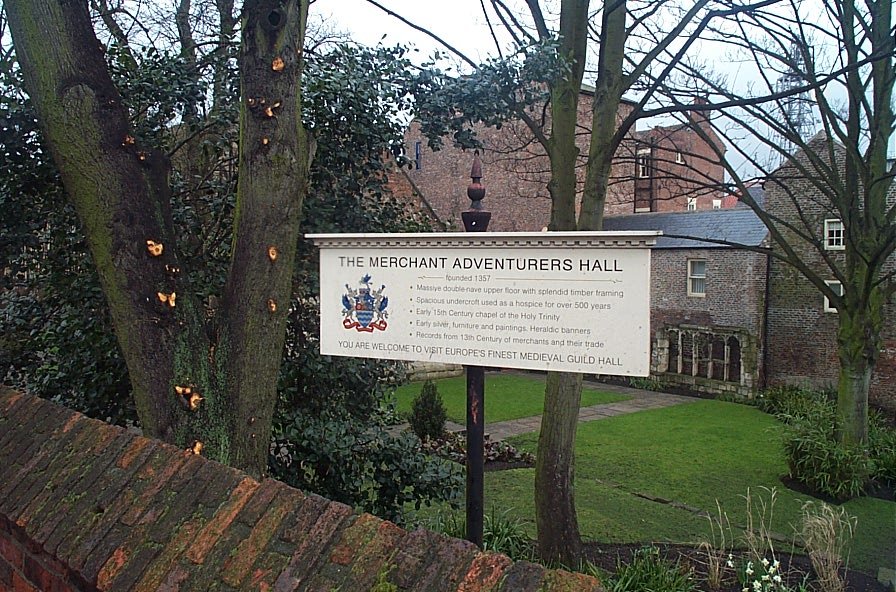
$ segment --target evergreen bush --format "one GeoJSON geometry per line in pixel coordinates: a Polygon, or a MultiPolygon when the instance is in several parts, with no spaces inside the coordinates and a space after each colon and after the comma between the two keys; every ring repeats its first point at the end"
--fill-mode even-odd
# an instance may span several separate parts
{"type": "Polygon", "coordinates": [[[424,383],[420,393],[413,401],[409,422],[414,433],[422,440],[433,440],[441,437],[444,432],[447,419],[447,412],[444,404],[433,381],[427,379],[424,383]]]}

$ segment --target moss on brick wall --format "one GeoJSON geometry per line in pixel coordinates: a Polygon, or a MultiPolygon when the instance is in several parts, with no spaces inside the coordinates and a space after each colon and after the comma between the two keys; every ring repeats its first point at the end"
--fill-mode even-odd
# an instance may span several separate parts
{"type": "Polygon", "coordinates": [[[259,482],[238,471],[171,446],[86,417],[46,401],[0,388],[0,589],[27,592],[35,590],[84,591],[328,590],[370,591],[384,579],[398,590],[565,591],[574,581],[578,590],[602,590],[597,580],[528,564],[514,564],[504,556],[481,552],[471,543],[424,531],[409,532],[373,516],[356,514],[345,505],[300,492],[270,478],[259,482]]]}

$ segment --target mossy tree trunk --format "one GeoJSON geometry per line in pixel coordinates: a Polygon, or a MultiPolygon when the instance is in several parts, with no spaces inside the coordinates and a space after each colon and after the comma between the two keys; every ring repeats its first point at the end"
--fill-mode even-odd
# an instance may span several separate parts
{"type": "Polygon", "coordinates": [[[242,74],[240,172],[231,267],[221,308],[211,312],[195,296],[180,262],[170,206],[169,164],[163,154],[139,145],[128,126],[128,114],[106,68],[103,48],[95,36],[85,2],[58,0],[6,0],[5,5],[17,57],[51,153],[78,213],[111,311],[117,337],[127,364],[143,432],[187,448],[201,441],[204,454],[257,475],[264,474],[283,342],[301,205],[306,186],[309,152],[301,120],[301,51],[308,1],[248,0],[244,3],[243,47],[239,62],[242,74]]]}
{"type": "MultiPolygon", "coordinates": [[[[581,540],[575,505],[574,472],[574,448],[582,386],[582,376],[578,374],[550,372],[546,382],[544,410],[539,438],[535,482],[535,504],[539,555],[544,560],[571,566],[578,564],[581,554],[581,540]]],[[[575,142],[578,119],[578,102],[585,65],[589,2],[585,0],[564,0],[561,5],[561,27],[560,53],[570,62],[571,70],[567,76],[554,82],[551,88],[551,132],[547,148],[551,166],[551,177],[548,186],[552,201],[550,230],[560,231],[576,229],[576,164],[579,152],[575,142]]]]}

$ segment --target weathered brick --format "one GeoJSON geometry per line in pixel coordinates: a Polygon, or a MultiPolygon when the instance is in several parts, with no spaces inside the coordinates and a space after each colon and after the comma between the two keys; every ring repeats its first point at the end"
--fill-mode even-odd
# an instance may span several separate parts
{"type": "Polygon", "coordinates": [[[478,554],[474,559],[469,570],[458,588],[458,592],[489,592],[497,590],[506,570],[512,565],[512,561],[505,555],[487,552],[478,554]]]}
{"type": "MultiPolygon", "coordinates": [[[[316,520],[311,528],[304,530],[305,536],[300,539],[290,563],[280,576],[275,583],[275,591],[296,590],[310,579],[321,565],[325,563],[325,554],[332,544],[333,540],[338,538],[340,532],[352,515],[351,509],[347,506],[334,502],[330,502],[316,520]]],[[[317,514],[313,501],[308,506],[308,512],[317,514]]]]}
{"type": "Polygon", "coordinates": [[[540,590],[544,579],[545,570],[543,567],[527,562],[517,562],[508,568],[505,572],[503,580],[500,583],[498,590],[501,592],[535,592],[540,590]]]}
{"type": "Polygon", "coordinates": [[[193,515],[201,511],[210,515],[213,509],[203,510],[198,502],[198,498],[201,494],[203,488],[207,486],[217,468],[216,463],[204,462],[193,476],[185,488],[175,493],[169,492],[168,502],[162,512],[149,526],[145,536],[158,543],[165,543],[170,534],[193,515]]]}
{"type": "Polygon", "coordinates": [[[12,568],[9,564],[2,560],[0,560],[0,590],[11,589],[12,585],[12,568]]]}
{"type": "Polygon", "coordinates": [[[292,544],[301,542],[308,534],[319,519],[322,514],[327,510],[331,502],[324,498],[313,494],[306,497],[302,504],[294,509],[292,513],[284,522],[284,527],[280,534],[280,539],[287,543],[292,544]]]}
{"type": "Polygon", "coordinates": [[[75,436],[69,443],[74,449],[54,447],[50,442],[56,444],[55,440],[48,441],[46,453],[27,473],[20,474],[19,485],[10,492],[6,501],[0,503],[0,510],[11,518],[18,521],[21,514],[29,505],[33,508],[40,508],[46,500],[53,497],[60,490],[67,492],[68,480],[79,476],[83,470],[77,459],[76,447],[88,441],[93,433],[89,424],[82,422],[70,432],[75,436]]]}
{"type": "Polygon", "coordinates": [[[190,463],[191,469],[199,466],[200,460],[193,455],[173,455],[167,447],[161,447],[152,453],[150,460],[140,469],[137,476],[139,480],[150,485],[134,501],[122,517],[121,522],[130,526],[136,525],[151,506],[152,502],[159,493],[163,491],[173,476],[183,469],[184,463],[190,463]]]}
{"type": "MultiPolygon", "coordinates": [[[[71,422],[69,413],[56,418],[70,429],[47,430],[46,457],[34,464],[25,485],[23,528],[7,515],[0,512],[0,589],[70,592],[77,590],[184,590],[234,592],[241,589],[330,591],[334,589],[370,589],[385,572],[391,582],[405,582],[407,589],[432,591],[486,583],[466,591],[484,590],[495,581],[498,562],[485,563],[472,545],[430,533],[410,533],[370,515],[355,516],[350,507],[308,495],[269,480],[259,484],[238,472],[159,443],[153,443],[88,420],[71,422]],[[39,495],[29,500],[26,495],[34,490],[39,495]],[[35,540],[42,528],[45,539],[35,540]],[[55,543],[59,558],[51,556],[55,543]]],[[[579,581],[566,575],[551,579],[567,587],[579,581]]],[[[8,449],[0,451],[0,467],[7,463],[8,449]]]]}
{"type": "Polygon", "coordinates": [[[280,528],[284,519],[291,510],[302,502],[304,496],[299,492],[282,486],[276,498],[272,501],[267,510],[255,524],[248,538],[243,541],[232,556],[223,564],[221,578],[223,582],[234,587],[239,587],[241,582],[245,579],[257,558],[261,555],[268,543],[280,528]]]}
{"type": "Polygon", "coordinates": [[[134,587],[134,592],[150,592],[158,589],[171,571],[175,569],[176,565],[185,555],[188,548],[196,534],[201,528],[205,521],[205,517],[196,517],[184,523],[170,533],[171,537],[164,547],[146,568],[141,578],[134,587]]]}
{"type": "Polygon", "coordinates": [[[394,566],[392,560],[396,552],[397,546],[406,533],[404,530],[389,522],[373,518],[378,521],[375,535],[355,557],[350,565],[350,569],[341,585],[346,589],[364,590],[373,588],[381,572],[385,570],[391,570],[394,566]]]}
{"type": "Polygon", "coordinates": [[[12,583],[11,592],[39,592],[37,588],[32,583],[28,581],[17,571],[12,571],[12,583]]]}
{"type": "Polygon", "coordinates": [[[23,566],[23,553],[21,547],[14,542],[14,541],[0,533],[0,558],[16,570],[22,570],[23,566]]]}
{"type": "Polygon", "coordinates": [[[94,484],[114,462],[116,453],[125,448],[132,435],[119,433],[119,437],[103,448],[109,451],[109,456],[98,456],[86,455],[84,459],[84,469],[76,479],[69,479],[64,487],[59,492],[69,492],[64,497],[54,496],[55,505],[50,511],[45,513],[41,530],[46,533],[45,527],[53,523],[57,524],[52,532],[42,540],[45,547],[49,553],[55,554],[58,546],[67,534],[78,528],[77,521],[72,519],[73,509],[77,507],[88,507],[95,503],[100,491],[93,488],[94,484]]]}
{"type": "Polygon", "coordinates": [[[407,588],[412,588],[417,581],[424,573],[431,557],[435,552],[436,547],[444,541],[441,535],[422,529],[418,529],[410,533],[402,539],[394,559],[397,566],[390,579],[400,587],[407,588]]]}
{"type": "Polygon", "coordinates": [[[142,576],[147,566],[153,561],[160,551],[159,545],[148,543],[135,549],[129,554],[126,562],[111,582],[108,589],[112,591],[125,590],[132,590],[136,583],[142,576]]]}
{"type": "Polygon", "coordinates": [[[456,590],[468,572],[473,560],[478,553],[478,549],[472,542],[446,537],[440,534],[441,538],[435,546],[433,555],[429,557],[428,563],[414,584],[421,589],[433,589],[456,590]]]}
{"type": "Polygon", "coordinates": [[[119,562],[123,562],[127,552],[121,547],[131,533],[131,528],[120,523],[115,523],[94,547],[91,552],[85,559],[79,571],[87,581],[95,581],[104,580],[113,577],[119,562]]]}
{"type": "Polygon", "coordinates": [[[66,558],[69,565],[80,567],[91,549],[99,542],[123,513],[127,506],[126,502],[129,498],[134,476],[150,456],[155,445],[148,440],[141,438],[145,442],[150,442],[139,447],[139,452],[130,458],[123,469],[121,463],[117,463],[103,474],[94,487],[100,494],[95,497],[86,496],[71,510],[74,516],[84,516],[79,522],[79,528],[74,530],[62,540],[58,547],[57,555],[66,558]]]}

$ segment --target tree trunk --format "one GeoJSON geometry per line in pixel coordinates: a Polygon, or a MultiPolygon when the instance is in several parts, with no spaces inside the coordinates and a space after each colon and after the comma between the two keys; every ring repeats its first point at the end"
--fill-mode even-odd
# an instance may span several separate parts
{"type": "Polygon", "coordinates": [[[581,556],[581,540],[575,504],[574,483],[574,449],[582,387],[582,374],[551,372],[547,376],[546,392],[542,427],[539,435],[535,482],[535,500],[539,555],[542,560],[572,567],[577,565],[581,556]]]}
{"type": "Polygon", "coordinates": [[[198,451],[210,457],[261,476],[265,470],[298,229],[298,220],[307,177],[308,152],[300,117],[301,48],[308,2],[246,1],[242,64],[244,70],[241,165],[234,247],[224,306],[217,319],[208,320],[181,267],[170,209],[169,164],[161,153],[139,146],[129,129],[127,112],[106,68],[102,47],[93,31],[85,3],[59,0],[6,0],[5,7],[25,83],[66,189],[80,217],[110,310],[131,381],[143,433],[198,451]],[[264,104],[247,102],[248,97],[265,100],[264,104]]]}
{"type": "Polygon", "coordinates": [[[226,382],[232,405],[233,466],[265,469],[289,307],[300,219],[310,163],[309,148],[301,117],[301,57],[308,2],[253,0],[244,3],[243,39],[240,57],[241,101],[239,176],[234,221],[234,243],[224,299],[224,332],[218,345],[226,354],[226,382]]]}
{"type": "MultiPolygon", "coordinates": [[[[580,561],[581,541],[575,507],[574,482],[574,446],[582,384],[582,375],[549,372],[546,385],[544,409],[538,447],[535,486],[536,517],[539,554],[543,560],[574,566],[580,561]]],[[[552,84],[551,95],[552,123],[549,149],[551,177],[548,187],[552,199],[551,230],[575,230],[576,176],[576,162],[578,155],[575,139],[578,116],[577,106],[584,70],[589,1],[585,0],[564,0],[561,7],[561,30],[560,53],[570,60],[572,67],[568,76],[552,84]]]]}
{"type": "Polygon", "coordinates": [[[843,305],[839,310],[838,350],[840,365],[837,402],[837,413],[835,429],[838,441],[846,446],[863,445],[868,441],[868,398],[872,372],[879,355],[881,330],[883,323],[883,307],[879,289],[874,289],[869,300],[851,297],[850,292],[859,293],[858,287],[848,288],[843,298],[843,305]]]}

